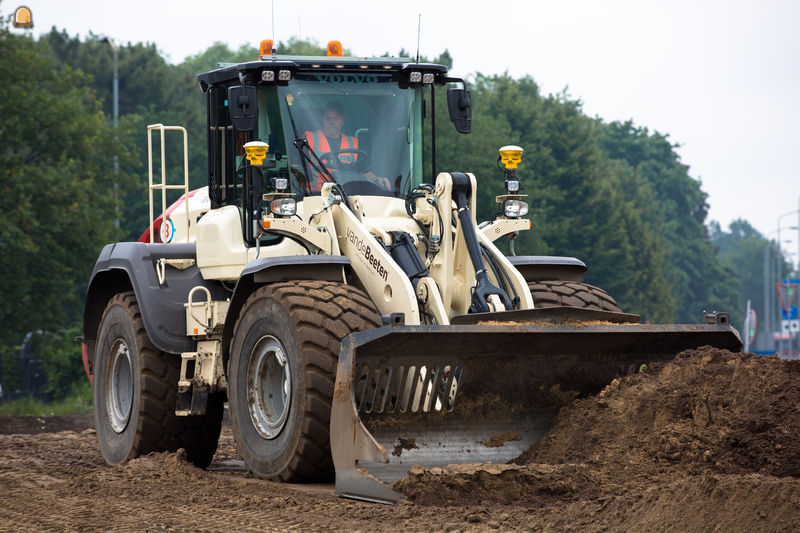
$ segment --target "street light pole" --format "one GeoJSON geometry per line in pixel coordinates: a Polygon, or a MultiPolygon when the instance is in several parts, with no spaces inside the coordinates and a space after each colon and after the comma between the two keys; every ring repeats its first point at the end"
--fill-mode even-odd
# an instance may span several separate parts
{"type": "MultiPolygon", "coordinates": [[[[798,225],[795,227],[790,226],[782,229],[795,230],[800,231],[800,208],[783,214],[778,217],[777,224],[778,253],[778,277],[777,282],[782,283],[782,261],[783,257],[781,251],[781,219],[791,215],[798,214],[798,225]]],[[[798,246],[798,250],[800,250],[800,240],[798,246]]]]}
{"type": "Polygon", "coordinates": [[[770,345],[773,345],[774,341],[770,341],[773,329],[771,311],[773,308],[771,282],[771,268],[770,254],[771,248],[770,241],[766,241],[764,245],[763,264],[763,302],[762,319],[764,323],[761,329],[764,333],[762,337],[764,340],[760,349],[767,350],[770,345]]]}
{"type": "MultiPolygon", "coordinates": [[[[118,123],[118,119],[119,105],[118,107],[119,93],[118,66],[118,50],[113,41],[108,36],[104,36],[99,39],[99,42],[109,44],[113,53],[113,108],[112,112],[113,122],[113,127],[116,133],[118,123]]],[[[120,227],[118,199],[118,177],[119,171],[118,156],[115,152],[113,159],[114,179],[113,187],[115,202],[117,203],[116,210],[115,225],[118,229],[120,227]]]]}

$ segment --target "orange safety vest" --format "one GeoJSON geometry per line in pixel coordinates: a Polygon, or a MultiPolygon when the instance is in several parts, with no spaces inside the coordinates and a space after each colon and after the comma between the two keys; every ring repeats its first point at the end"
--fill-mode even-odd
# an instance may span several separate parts
{"type": "MultiPolygon", "coordinates": [[[[322,131],[318,130],[313,132],[305,131],[305,137],[311,149],[320,155],[332,151],[327,138],[322,131]]],[[[335,149],[339,150],[358,149],[358,140],[354,137],[341,134],[340,146],[335,149]]],[[[355,153],[342,153],[337,156],[339,160],[345,163],[354,163],[359,156],[355,153]]],[[[322,186],[325,182],[324,178],[319,173],[316,184],[311,188],[314,190],[321,190],[322,186]]],[[[331,173],[337,170],[328,168],[331,173]]],[[[323,158],[323,163],[328,163],[323,158]]]]}

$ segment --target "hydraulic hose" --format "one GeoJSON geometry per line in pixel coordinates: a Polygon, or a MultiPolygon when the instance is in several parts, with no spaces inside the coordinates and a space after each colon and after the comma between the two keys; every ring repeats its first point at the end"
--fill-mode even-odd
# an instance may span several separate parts
{"type": "Polygon", "coordinates": [[[453,189],[459,222],[469,256],[476,273],[476,284],[472,293],[472,304],[470,308],[470,313],[491,312],[488,302],[488,298],[493,295],[499,296],[506,310],[511,310],[513,306],[506,292],[492,284],[488,276],[474,225],[469,211],[468,196],[471,192],[471,184],[469,178],[464,173],[451,173],[453,180],[453,189]]]}

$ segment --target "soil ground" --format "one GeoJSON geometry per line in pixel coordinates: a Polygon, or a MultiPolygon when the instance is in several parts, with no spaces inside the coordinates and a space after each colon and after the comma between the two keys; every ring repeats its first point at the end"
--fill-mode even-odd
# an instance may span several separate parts
{"type": "Polygon", "coordinates": [[[406,494],[410,501],[393,507],[337,498],[331,485],[286,485],[255,479],[244,472],[228,468],[239,458],[229,427],[226,423],[211,470],[199,470],[186,462],[181,452],[147,455],[116,468],[104,464],[94,434],[92,417],[0,417],[0,531],[82,530],[182,531],[275,530],[423,530],[465,531],[484,530],[607,531],[797,531],[800,517],[800,362],[706,348],[685,352],[670,362],[650,365],[641,373],[616,380],[594,397],[577,400],[562,409],[549,434],[510,465],[457,465],[431,470],[416,468],[394,486],[406,494]]]}

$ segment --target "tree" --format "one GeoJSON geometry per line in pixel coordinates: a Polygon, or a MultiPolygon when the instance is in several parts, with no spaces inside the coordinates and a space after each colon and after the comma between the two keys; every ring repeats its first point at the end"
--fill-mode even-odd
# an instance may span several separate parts
{"type": "Polygon", "coordinates": [[[82,72],[55,61],[46,43],[38,43],[27,37],[12,35],[0,21],[0,53],[4,59],[0,64],[0,248],[3,252],[0,256],[0,344],[8,346],[19,342],[26,331],[59,329],[78,320],[82,313],[82,300],[89,274],[103,244],[115,241],[120,236],[113,223],[117,205],[113,191],[115,181],[125,192],[131,177],[125,171],[115,176],[112,171],[112,155],[118,154],[123,165],[129,163],[130,153],[125,147],[130,141],[129,123],[123,123],[117,132],[113,132],[82,72]]]}
{"type": "MultiPolygon", "coordinates": [[[[769,310],[764,298],[765,280],[772,280],[772,272],[764,272],[764,258],[766,252],[768,269],[776,265],[780,256],[783,272],[788,272],[791,268],[791,264],[779,254],[776,243],[768,240],[745,220],[741,218],[730,222],[727,233],[713,220],[709,227],[711,241],[718,251],[720,259],[730,274],[729,284],[735,289],[737,296],[736,306],[730,310],[732,323],[738,327],[743,323],[748,299],[751,301],[751,308],[755,310],[762,325],[759,329],[758,345],[765,349],[771,345],[768,337],[772,334],[763,327],[767,313],[775,314],[777,310],[776,306],[769,310]]],[[[766,289],[770,296],[775,294],[775,287],[768,283],[766,289]]]]}
{"type": "Polygon", "coordinates": [[[727,280],[729,273],[725,271],[712,246],[704,225],[707,213],[707,194],[702,191],[700,182],[689,175],[689,167],[683,164],[667,136],[656,132],[651,134],[647,128],[637,127],[631,121],[606,123],[598,120],[601,146],[611,159],[623,161],[636,170],[641,179],[649,184],[660,208],[653,214],[654,222],[667,244],[664,269],[676,307],[677,320],[683,322],[696,322],[702,319],[703,310],[733,310],[737,299],[735,290],[727,280]]]}
{"type": "Polygon", "coordinates": [[[650,214],[658,210],[649,187],[624,161],[611,161],[600,147],[596,123],[582,113],[580,102],[570,99],[566,93],[542,97],[536,83],[529,76],[515,81],[507,75],[490,77],[477,75],[471,82],[473,109],[473,132],[469,135],[456,134],[444,113],[437,114],[437,170],[474,171],[478,179],[478,219],[490,218],[497,209],[493,196],[503,192],[502,174],[496,167],[499,147],[510,144],[522,146],[525,151],[518,173],[532,210],[533,229],[521,234],[516,249],[518,254],[568,255],[580,258],[589,266],[587,282],[603,287],[613,295],[624,310],[641,313],[647,320],[671,320],[675,307],[662,266],[666,245],[656,230],[656,220],[650,214]]]}

